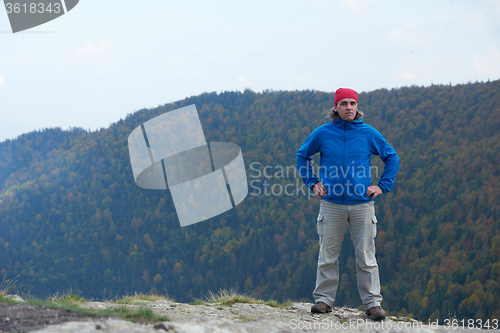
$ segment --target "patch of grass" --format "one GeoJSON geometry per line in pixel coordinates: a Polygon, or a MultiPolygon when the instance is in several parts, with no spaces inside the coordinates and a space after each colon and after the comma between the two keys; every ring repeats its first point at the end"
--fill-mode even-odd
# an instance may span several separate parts
{"type": "Polygon", "coordinates": [[[141,293],[136,293],[132,296],[128,296],[124,297],[116,302],[116,303],[121,304],[130,304],[134,301],[140,300],[147,301],[156,301],[161,300],[173,302],[173,300],[163,296],[155,294],[148,295],[141,293]]]}
{"type": "Polygon", "coordinates": [[[391,317],[392,320],[398,322],[413,322],[414,320],[410,318],[404,317],[397,317],[393,316],[395,317],[391,317]]]}
{"type": "Polygon", "coordinates": [[[77,313],[84,316],[99,317],[118,317],[133,322],[148,322],[169,321],[167,317],[155,314],[150,308],[143,307],[132,309],[127,308],[125,305],[121,306],[115,308],[111,307],[101,310],[84,307],[80,306],[88,301],[83,298],[74,294],[70,294],[63,297],[53,296],[48,301],[37,299],[26,300],[24,304],[37,306],[45,308],[64,310],[77,313]]]}
{"type": "Polygon", "coordinates": [[[279,307],[281,306],[277,301],[273,300],[269,300],[269,301],[262,303],[271,307],[279,307]]]}
{"type": "Polygon", "coordinates": [[[55,302],[63,303],[68,304],[79,304],[88,302],[87,300],[75,294],[70,294],[60,298],[53,298],[52,301],[55,302]]]}
{"type": "MultiPolygon", "coordinates": [[[[36,306],[45,308],[65,310],[77,313],[84,316],[99,317],[117,317],[134,322],[148,322],[169,321],[167,317],[155,314],[150,308],[144,307],[129,309],[125,305],[114,308],[110,307],[103,310],[98,310],[81,306],[88,302],[86,299],[73,293],[66,295],[61,295],[57,293],[45,300],[34,298],[27,299],[23,304],[36,306]]],[[[137,293],[133,296],[124,298],[116,303],[122,302],[128,304],[135,300],[144,300],[148,301],[163,300],[167,300],[165,297],[157,295],[146,295],[137,293]]],[[[12,304],[17,304],[18,302],[9,299],[3,298],[8,288],[13,282],[6,282],[5,277],[2,286],[6,286],[6,288],[2,287],[5,293],[0,294],[0,302],[12,304]]]]}
{"type": "Polygon", "coordinates": [[[240,316],[238,319],[238,321],[242,323],[246,322],[250,322],[254,320],[254,318],[246,316],[240,316]]]}
{"type": "Polygon", "coordinates": [[[8,298],[4,298],[4,297],[0,295],[0,302],[10,304],[15,304],[19,303],[13,300],[8,298]]]}
{"type": "Polygon", "coordinates": [[[187,303],[190,305],[206,305],[206,302],[205,302],[201,300],[194,300],[194,301],[187,303]]]}
{"type": "Polygon", "coordinates": [[[140,321],[144,321],[144,320],[156,322],[157,321],[167,321],[168,319],[164,316],[160,316],[154,313],[151,309],[146,307],[142,307],[138,309],[132,310],[127,308],[124,306],[113,310],[114,310],[122,317],[125,319],[135,323],[139,320],[140,321]]]}
{"type": "Polygon", "coordinates": [[[89,316],[101,316],[99,315],[105,316],[110,315],[106,311],[100,312],[98,310],[83,308],[75,303],[69,302],[64,302],[66,301],[61,302],[60,299],[52,299],[47,301],[39,299],[34,298],[34,299],[25,300],[24,304],[37,306],[45,308],[65,310],[78,313],[82,315],[89,316]]]}
{"type": "MultiPolygon", "coordinates": [[[[237,303],[259,304],[263,304],[272,307],[287,307],[293,304],[295,302],[288,300],[282,304],[274,300],[270,300],[266,301],[256,299],[245,294],[238,293],[235,289],[230,289],[229,291],[225,289],[220,289],[218,293],[210,291],[204,297],[206,303],[219,303],[220,305],[231,306],[237,303]]],[[[203,303],[198,303],[195,305],[202,304],[203,303]]],[[[191,304],[199,301],[196,301],[189,304],[191,304]]]]}
{"type": "Polygon", "coordinates": [[[217,294],[211,291],[209,291],[207,295],[204,296],[208,303],[219,303],[226,306],[231,306],[236,303],[250,303],[254,304],[257,303],[257,300],[244,294],[240,294],[234,289],[230,289],[229,291],[225,289],[220,289],[217,294]]]}

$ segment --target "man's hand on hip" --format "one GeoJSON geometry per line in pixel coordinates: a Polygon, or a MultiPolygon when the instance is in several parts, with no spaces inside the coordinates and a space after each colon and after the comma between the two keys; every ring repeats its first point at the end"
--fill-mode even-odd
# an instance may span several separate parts
{"type": "Polygon", "coordinates": [[[313,189],[313,192],[320,198],[318,199],[322,199],[322,197],[326,197],[327,196],[327,192],[325,187],[324,186],[321,182],[317,182],[319,183],[316,183],[313,189]]]}
{"type": "Polygon", "coordinates": [[[379,186],[369,186],[367,192],[367,196],[369,197],[373,195],[374,196],[370,199],[373,200],[374,200],[376,196],[377,196],[383,193],[383,192],[379,186]]]}

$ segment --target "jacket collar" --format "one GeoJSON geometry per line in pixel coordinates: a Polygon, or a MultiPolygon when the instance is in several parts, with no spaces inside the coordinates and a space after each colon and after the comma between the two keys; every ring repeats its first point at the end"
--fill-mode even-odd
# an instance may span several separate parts
{"type": "Polygon", "coordinates": [[[360,119],[356,120],[350,122],[342,120],[343,119],[335,118],[333,121],[334,124],[338,126],[339,125],[343,125],[344,123],[349,127],[356,127],[362,124],[364,122],[360,119]]]}

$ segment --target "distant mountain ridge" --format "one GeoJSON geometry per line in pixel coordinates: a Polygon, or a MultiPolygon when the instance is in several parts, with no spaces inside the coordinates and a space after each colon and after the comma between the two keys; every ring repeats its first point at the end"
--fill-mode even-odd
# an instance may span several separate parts
{"type": "MultiPolygon", "coordinates": [[[[181,302],[190,301],[208,290],[234,287],[257,298],[311,300],[318,250],[315,223],[319,202],[300,193],[301,180],[293,174],[275,174],[279,167],[295,167],[295,152],[313,129],[327,122],[324,113],[333,103],[333,94],[315,91],[247,92],[207,93],[153,109],[140,110],[106,129],[90,133],[77,129],[66,131],[54,129],[31,133],[0,143],[0,273],[9,277],[20,276],[15,288],[20,292],[30,292],[40,297],[57,291],[82,290],[87,298],[110,298],[132,292],[165,292],[181,302]],[[204,222],[180,229],[169,191],[145,191],[135,185],[128,156],[127,137],[134,128],[157,115],[190,104],[196,104],[207,141],[232,142],[242,147],[251,193],[237,208],[204,222]],[[278,192],[287,185],[292,195],[278,192]],[[263,191],[268,183],[268,195],[263,191]]],[[[364,121],[380,131],[400,155],[401,167],[392,192],[377,199],[376,208],[379,225],[377,248],[385,308],[401,315],[409,313],[423,321],[448,318],[453,313],[459,318],[500,318],[500,172],[500,81],[452,86],[408,87],[390,90],[382,89],[359,95],[360,107],[365,113],[364,121]]],[[[354,250],[347,234],[341,257],[341,283],[336,304],[357,307],[360,303],[355,280],[354,250]]],[[[382,170],[383,165],[374,158],[374,163],[382,170]]]]}

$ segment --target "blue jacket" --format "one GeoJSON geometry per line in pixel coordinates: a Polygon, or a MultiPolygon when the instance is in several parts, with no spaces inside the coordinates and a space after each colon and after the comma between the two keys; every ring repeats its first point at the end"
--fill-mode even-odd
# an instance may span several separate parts
{"type": "Polygon", "coordinates": [[[368,187],[372,185],[372,172],[377,177],[377,169],[371,169],[371,155],[378,155],[385,164],[384,170],[377,185],[385,193],[390,191],[399,168],[399,158],[395,150],[387,143],[385,139],[377,130],[360,120],[349,122],[338,119],[316,128],[299,149],[296,156],[298,170],[305,184],[312,190],[315,184],[319,181],[312,169],[310,156],[320,152],[320,159],[319,176],[327,191],[326,200],[341,204],[356,204],[370,201],[371,197],[366,196],[368,187]]]}

